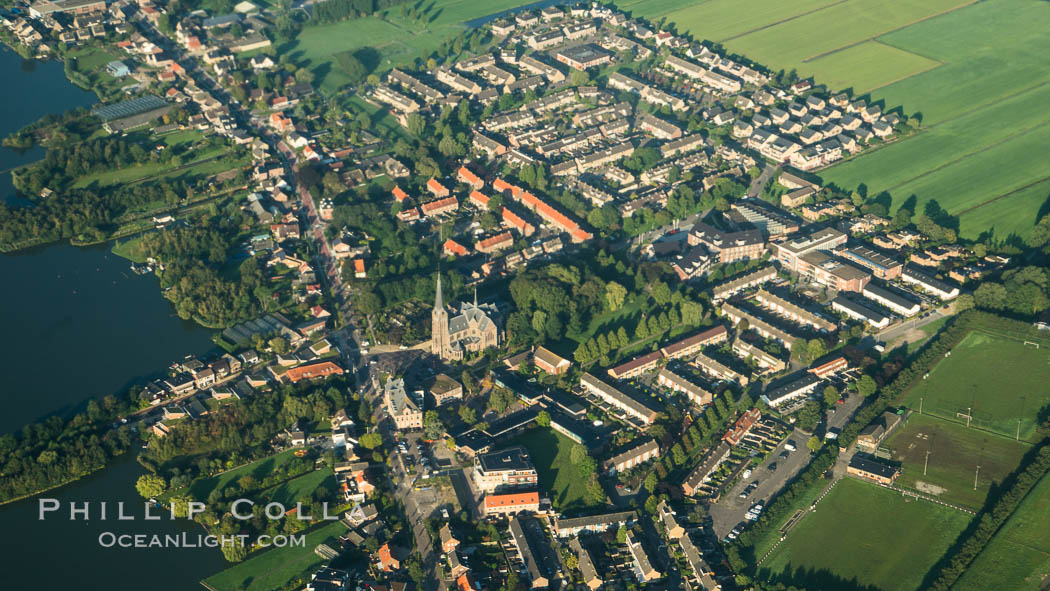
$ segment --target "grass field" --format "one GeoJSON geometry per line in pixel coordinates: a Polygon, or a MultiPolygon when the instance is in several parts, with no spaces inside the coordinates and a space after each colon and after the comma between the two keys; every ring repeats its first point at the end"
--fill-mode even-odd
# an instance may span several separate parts
{"type": "Polygon", "coordinates": [[[346,532],[346,526],[338,520],[316,528],[307,533],[304,547],[273,548],[208,578],[204,581],[209,587],[218,591],[270,591],[281,588],[290,581],[304,575],[308,578],[310,572],[326,560],[313,552],[315,547],[346,532]]]}
{"type": "Polygon", "coordinates": [[[305,502],[317,488],[323,486],[331,494],[337,491],[333,470],[327,467],[298,477],[263,492],[261,496],[272,502],[280,503],[289,510],[299,501],[305,502]]]}
{"type": "Polygon", "coordinates": [[[536,428],[521,435],[508,442],[507,446],[522,445],[529,451],[531,461],[537,468],[541,493],[548,495],[555,507],[561,510],[584,507],[590,504],[587,500],[586,482],[570,459],[570,451],[575,442],[549,428],[536,428]]]}
{"type": "Polygon", "coordinates": [[[969,514],[926,501],[906,498],[888,489],[845,477],[792,531],[788,537],[760,567],[759,577],[783,578],[806,588],[840,589],[879,589],[887,591],[903,591],[917,589],[929,569],[943,554],[972,518],[969,514]]]}
{"type": "Polygon", "coordinates": [[[982,507],[993,483],[998,483],[1017,468],[1021,458],[1030,448],[1027,444],[927,415],[912,413],[906,425],[900,425],[883,446],[893,451],[892,459],[902,463],[902,474],[895,484],[939,498],[947,502],[978,510],[982,507]],[[922,473],[929,452],[926,474],[922,473]],[[973,485],[978,475],[976,491],[973,485]]]}
{"type": "Polygon", "coordinates": [[[1043,478],[1029,494],[1015,512],[970,566],[960,580],[952,587],[953,591],[983,591],[989,589],[1008,589],[1012,591],[1034,591],[1045,588],[1050,578],[1050,476],[1043,478]]]}
{"type": "Polygon", "coordinates": [[[929,372],[929,377],[921,381],[904,395],[903,403],[914,410],[922,407],[924,413],[931,414],[956,422],[966,423],[965,414],[970,412],[972,426],[1013,437],[1019,433],[1021,439],[1027,441],[1034,436],[1037,414],[1050,400],[1046,385],[1050,380],[1050,351],[1047,347],[1035,348],[1023,345],[1022,341],[973,331],[929,372]]]}
{"type": "Polygon", "coordinates": [[[384,11],[380,15],[325,25],[305,27],[295,41],[280,47],[280,51],[291,55],[297,60],[306,60],[324,89],[334,90],[350,82],[339,66],[337,54],[348,51],[360,52],[361,61],[372,70],[383,71],[399,65],[411,64],[414,59],[427,56],[444,41],[454,37],[466,29],[464,22],[529,3],[523,0],[443,0],[438,7],[432,8],[423,18],[415,20],[405,18],[397,7],[384,11]]]}
{"type": "MultiPolygon", "coordinates": [[[[249,474],[260,480],[278,468],[294,459],[294,450],[289,450],[211,477],[197,480],[188,487],[188,491],[194,499],[205,500],[213,490],[220,489],[242,477],[249,474]]],[[[185,494],[187,489],[180,489],[175,491],[171,491],[162,498],[167,498],[171,496],[185,494]]]]}

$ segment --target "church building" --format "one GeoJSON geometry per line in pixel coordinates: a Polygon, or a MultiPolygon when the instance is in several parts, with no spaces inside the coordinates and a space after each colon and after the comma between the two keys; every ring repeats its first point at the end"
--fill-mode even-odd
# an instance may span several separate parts
{"type": "Polygon", "coordinates": [[[449,309],[444,305],[440,275],[438,276],[435,303],[432,313],[432,329],[431,352],[444,360],[455,361],[462,360],[466,354],[480,352],[490,347],[499,347],[501,335],[498,323],[498,312],[495,306],[491,304],[478,305],[476,295],[473,303],[462,302],[457,310],[454,306],[449,309]]]}

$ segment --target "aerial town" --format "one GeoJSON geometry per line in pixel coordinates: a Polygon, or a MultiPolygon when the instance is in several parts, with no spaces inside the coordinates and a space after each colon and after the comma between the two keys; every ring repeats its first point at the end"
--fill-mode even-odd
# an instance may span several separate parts
{"type": "Polygon", "coordinates": [[[179,358],[51,433],[16,432],[25,461],[0,464],[0,502],[26,498],[81,478],[133,450],[144,472],[134,484],[142,499],[193,520],[208,534],[305,535],[304,547],[223,546],[224,569],[192,580],[213,591],[633,589],[977,589],[966,567],[989,559],[999,535],[980,529],[999,504],[1024,512],[1026,493],[1050,467],[1050,395],[1046,394],[1050,273],[1045,266],[1050,223],[1039,222],[1043,243],[963,239],[956,218],[935,204],[891,210],[885,193],[822,181],[822,173],[925,134],[921,116],[867,95],[757,62],[613,4],[544,2],[499,13],[422,57],[382,66],[346,51],[319,70],[302,38],[311,28],[291,13],[346,23],[375,16],[442,22],[433,5],[333,0],[315,3],[22,0],[0,5],[1,39],[24,57],[64,60],[66,77],[100,97],[94,106],[43,119],[3,140],[47,155],[12,173],[14,188],[35,206],[0,205],[0,243],[6,253],[54,242],[109,245],[135,273],[155,278],[178,318],[212,330],[213,350],[179,358]],[[852,575],[869,547],[883,548],[922,529],[899,584],[852,575]],[[254,520],[236,521],[233,499],[259,504],[254,520]],[[49,443],[93,436],[90,459],[73,446],[49,443]],[[289,508],[274,522],[259,517],[267,501],[289,508]],[[969,535],[981,536],[982,554],[966,555],[969,535]],[[208,503],[204,514],[186,513],[195,501],[208,503]],[[836,542],[852,521],[860,530],[836,542]]]}

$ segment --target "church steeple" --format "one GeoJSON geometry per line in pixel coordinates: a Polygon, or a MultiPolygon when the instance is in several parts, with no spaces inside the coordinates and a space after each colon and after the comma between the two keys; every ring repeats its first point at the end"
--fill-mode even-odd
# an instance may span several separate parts
{"type": "Polygon", "coordinates": [[[441,276],[439,271],[436,286],[436,292],[434,308],[436,310],[444,310],[443,295],[442,291],[441,276]]]}

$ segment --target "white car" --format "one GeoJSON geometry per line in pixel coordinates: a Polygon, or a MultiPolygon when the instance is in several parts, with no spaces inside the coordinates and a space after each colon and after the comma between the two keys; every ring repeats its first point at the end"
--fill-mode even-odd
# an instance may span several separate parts
{"type": "Polygon", "coordinates": [[[750,477],[752,473],[752,469],[746,469],[742,474],[742,478],[746,479],[750,477]]]}

